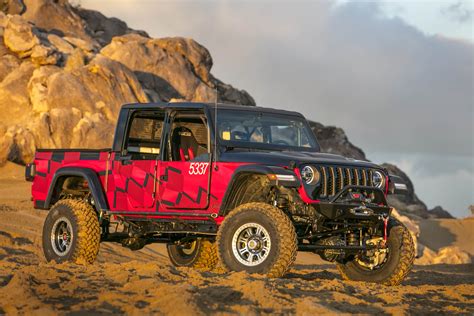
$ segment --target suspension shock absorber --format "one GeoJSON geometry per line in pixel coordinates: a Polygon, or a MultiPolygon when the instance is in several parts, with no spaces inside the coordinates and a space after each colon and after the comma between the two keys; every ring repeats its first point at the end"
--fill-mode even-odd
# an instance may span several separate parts
{"type": "Polygon", "coordinates": [[[278,195],[276,199],[276,205],[278,208],[286,210],[289,206],[289,202],[287,197],[283,195],[278,195]]]}
{"type": "Polygon", "coordinates": [[[347,239],[347,244],[350,246],[357,246],[359,243],[357,238],[357,234],[356,234],[353,232],[352,232],[348,234],[347,239]]]}

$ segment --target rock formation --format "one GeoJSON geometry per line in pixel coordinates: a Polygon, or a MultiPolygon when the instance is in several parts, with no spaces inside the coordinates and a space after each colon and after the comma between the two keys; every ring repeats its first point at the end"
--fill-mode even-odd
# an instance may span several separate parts
{"type": "Polygon", "coordinates": [[[440,206],[436,206],[428,211],[431,216],[438,218],[443,218],[450,219],[454,218],[449,212],[440,206]]]}
{"type": "Polygon", "coordinates": [[[318,140],[323,151],[330,153],[342,155],[348,157],[360,160],[367,160],[364,152],[359,148],[352,144],[349,140],[343,129],[337,127],[331,126],[325,126],[319,123],[310,121],[310,125],[318,140]]]}
{"type": "Polygon", "coordinates": [[[118,110],[122,104],[135,102],[166,101],[177,99],[212,102],[217,99],[222,102],[255,105],[254,99],[247,93],[236,89],[213,77],[211,73],[212,59],[207,49],[190,39],[176,38],[152,39],[144,32],[129,29],[125,23],[117,19],[107,18],[98,12],[72,7],[67,1],[39,0],[11,0],[2,2],[0,16],[0,107],[2,111],[0,118],[0,164],[7,160],[19,163],[31,162],[36,148],[84,147],[93,148],[104,148],[110,146],[118,110]]]}
{"type": "MultiPolygon", "coordinates": [[[[123,103],[182,100],[233,103],[245,105],[255,105],[255,101],[246,91],[237,89],[215,78],[211,73],[213,62],[208,49],[191,39],[179,38],[152,39],[146,32],[129,29],[126,23],[115,18],[108,18],[96,11],[73,7],[65,0],[3,0],[0,5],[0,165],[7,160],[22,164],[32,160],[36,148],[65,148],[72,147],[105,148],[110,146],[118,110],[123,103]]],[[[324,151],[366,161],[365,153],[350,142],[342,129],[311,122],[311,126],[324,151]]],[[[385,165],[388,170],[405,178],[409,184],[410,194],[407,198],[393,197],[389,200],[403,214],[423,217],[448,215],[438,210],[429,213],[425,205],[415,195],[413,186],[407,176],[395,166],[385,165]]]]}

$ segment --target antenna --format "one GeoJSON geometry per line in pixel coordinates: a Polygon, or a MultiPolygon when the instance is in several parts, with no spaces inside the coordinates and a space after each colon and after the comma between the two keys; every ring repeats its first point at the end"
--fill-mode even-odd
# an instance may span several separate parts
{"type": "Polygon", "coordinates": [[[217,170],[217,136],[218,132],[217,123],[218,109],[217,111],[218,105],[218,90],[217,85],[216,83],[215,90],[216,94],[215,95],[215,105],[214,130],[214,169],[217,170]]]}

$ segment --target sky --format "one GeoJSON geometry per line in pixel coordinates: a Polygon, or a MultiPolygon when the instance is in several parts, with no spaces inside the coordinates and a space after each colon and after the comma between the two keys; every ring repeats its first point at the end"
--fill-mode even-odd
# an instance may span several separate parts
{"type": "Polygon", "coordinates": [[[145,30],[153,37],[180,36],[193,38],[209,49],[214,61],[213,74],[220,79],[250,93],[255,99],[258,105],[300,111],[309,119],[344,128],[351,142],[363,149],[369,159],[378,163],[387,162],[394,163],[407,173],[414,183],[416,193],[431,208],[439,204],[456,216],[461,217],[468,215],[468,206],[474,203],[474,46],[473,29],[474,1],[465,0],[427,1],[267,1],[263,0],[243,1],[224,0],[220,1],[81,0],[79,5],[122,19],[132,28],[145,30]]]}

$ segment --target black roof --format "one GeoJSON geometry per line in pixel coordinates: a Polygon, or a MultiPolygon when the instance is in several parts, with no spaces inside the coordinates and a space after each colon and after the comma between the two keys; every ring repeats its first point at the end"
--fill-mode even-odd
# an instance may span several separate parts
{"type": "MultiPolygon", "coordinates": [[[[201,109],[208,108],[214,110],[216,106],[216,103],[194,102],[172,102],[168,103],[164,102],[157,102],[153,103],[136,103],[123,105],[121,109],[135,109],[139,108],[142,109],[165,108],[197,109],[201,109]]],[[[232,104],[218,103],[217,106],[218,108],[222,108],[234,110],[239,110],[260,112],[275,113],[286,115],[298,116],[303,117],[299,112],[290,111],[265,107],[253,106],[238,105],[232,104]]]]}

